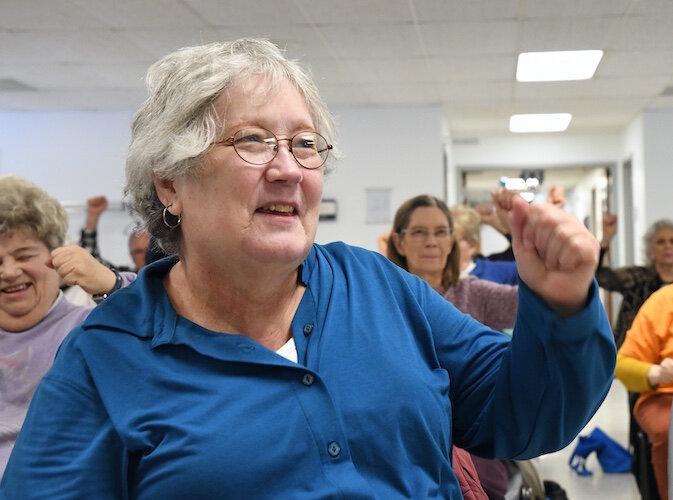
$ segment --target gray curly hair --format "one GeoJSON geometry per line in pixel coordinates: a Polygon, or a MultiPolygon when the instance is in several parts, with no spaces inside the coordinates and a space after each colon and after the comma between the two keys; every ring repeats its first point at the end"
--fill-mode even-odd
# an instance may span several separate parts
{"type": "MultiPolygon", "coordinates": [[[[267,78],[269,92],[283,81],[288,81],[295,86],[305,99],[317,132],[333,144],[335,137],[334,119],[319,94],[311,76],[294,61],[288,60],[277,46],[265,40],[253,39],[240,39],[230,42],[216,43],[180,49],[164,57],[149,68],[146,79],[149,96],[135,116],[132,127],[132,137],[126,163],[126,181],[125,194],[131,208],[143,221],[143,228],[152,234],[166,253],[173,254],[178,252],[181,232],[179,227],[171,231],[164,223],[162,216],[164,208],[157,195],[153,179],[172,179],[198,171],[202,163],[202,155],[209,149],[224,126],[223,119],[216,111],[214,103],[224,92],[245,77],[261,75],[267,78]]],[[[325,170],[331,170],[333,158],[329,158],[325,170]]]]}
{"type": "Polygon", "coordinates": [[[65,239],[68,223],[68,216],[61,203],[32,182],[13,175],[0,176],[0,235],[7,235],[17,231],[28,231],[33,233],[51,250],[63,245],[65,239]]]}
{"type": "Polygon", "coordinates": [[[656,233],[662,229],[668,229],[673,230],[673,220],[663,218],[656,221],[651,224],[643,237],[643,241],[645,249],[645,257],[648,265],[653,265],[653,249],[656,233]]]}

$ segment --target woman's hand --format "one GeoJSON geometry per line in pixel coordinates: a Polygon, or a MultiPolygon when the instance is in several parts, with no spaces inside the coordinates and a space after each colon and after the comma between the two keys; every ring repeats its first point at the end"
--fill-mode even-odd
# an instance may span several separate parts
{"type": "Polygon", "coordinates": [[[511,233],[510,220],[508,215],[512,208],[512,201],[514,197],[520,197],[517,193],[513,191],[505,189],[500,189],[490,193],[495,211],[495,216],[488,223],[504,235],[507,235],[511,233]]]}
{"type": "Polygon", "coordinates": [[[114,286],[116,281],[115,273],[107,267],[96,260],[88,251],[81,247],[76,245],[72,245],[57,248],[51,252],[53,266],[61,278],[62,282],[68,285],[78,285],[87,292],[92,295],[108,293],[114,286]]]}
{"type": "Polygon", "coordinates": [[[673,359],[669,358],[664,358],[660,365],[654,364],[650,367],[647,373],[647,381],[652,388],[655,388],[660,385],[673,382],[673,359]]]}
{"type": "Polygon", "coordinates": [[[86,229],[92,231],[96,230],[97,228],[98,221],[102,213],[107,209],[108,203],[106,196],[97,196],[87,199],[87,212],[86,229]]]}
{"type": "Polygon", "coordinates": [[[512,234],[512,245],[519,274],[524,283],[545,301],[555,312],[564,317],[577,313],[586,305],[587,297],[597,264],[599,252],[599,245],[596,239],[574,215],[565,212],[550,204],[529,204],[519,196],[515,196],[510,200],[511,208],[508,215],[512,234]]]}
{"type": "Polygon", "coordinates": [[[601,248],[607,248],[610,244],[611,239],[613,238],[617,231],[617,215],[610,213],[604,213],[603,216],[603,236],[601,242],[601,248]]]}
{"type": "Polygon", "coordinates": [[[385,231],[378,235],[377,240],[377,244],[379,252],[380,253],[385,256],[387,256],[388,241],[390,237],[391,231],[385,231]]]}

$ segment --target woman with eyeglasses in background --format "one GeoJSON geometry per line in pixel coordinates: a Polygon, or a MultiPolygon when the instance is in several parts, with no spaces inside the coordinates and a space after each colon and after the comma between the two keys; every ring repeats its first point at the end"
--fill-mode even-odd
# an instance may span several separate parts
{"type": "Polygon", "coordinates": [[[578,221],[516,203],[512,212],[513,249],[523,260],[519,302],[527,308],[515,326],[515,341],[457,311],[422,280],[403,271],[377,253],[340,243],[315,245],[324,176],[332,167],[333,120],[308,73],[268,41],[244,39],[181,49],[153,64],[148,73],[149,96],[134,120],[127,164],[127,191],[131,204],[165,251],[173,255],[145,267],[134,284],[112,295],[69,335],[35,395],[0,486],[0,497],[25,498],[383,498],[462,498],[460,487],[451,467],[452,442],[490,456],[532,456],[558,449],[570,443],[596,410],[612,383],[615,353],[608,324],[593,283],[598,244],[578,221]]]}
{"type": "Polygon", "coordinates": [[[461,279],[461,256],[459,244],[450,210],[442,200],[428,195],[419,195],[403,203],[396,212],[391,233],[388,240],[387,255],[390,260],[411,273],[423,278],[433,288],[461,311],[470,315],[478,321],[492,328],[500,330],[511,329],[515,323],[518,299],[518,286],[500,284],[480,279],[475,276],[466,276],[461,279]]]}

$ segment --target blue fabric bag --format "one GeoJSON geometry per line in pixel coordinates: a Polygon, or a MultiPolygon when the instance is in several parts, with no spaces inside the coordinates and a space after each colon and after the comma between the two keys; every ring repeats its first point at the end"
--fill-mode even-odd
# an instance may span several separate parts
{"type": "Polygon", "coordinates": [[[586,461],[590,454],[595,451],[600,465],[605,473],[622,473],[631,471],[631,455],[629,451],[611,438],[597,427],[587,436],[580,436],[579,441],[569,460],[570,467],[580,476],[590,476],[594,473],[586,468],[586,461]]]}

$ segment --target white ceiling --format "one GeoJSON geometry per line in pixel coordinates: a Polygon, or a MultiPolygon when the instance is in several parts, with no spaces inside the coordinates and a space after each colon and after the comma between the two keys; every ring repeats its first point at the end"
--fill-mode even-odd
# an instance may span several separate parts
{"type": "Polygon", "coordinates": [[[23,110],[113,110],[137,108],[145,95],[143,79],[145,69],[160,56],[182,46],[246,36],[265,37],[286,48],[289,55],[310,65],[321,92],[331,106],[441,103],[454,138],[507,132],[509,116],[514,113],[569,112],[574,115],[568,132],[621,131],[643,109],[673,107],[673,96],[661,96],[667,88],[673,94],[673,0],[226,0],[0,0],[0,111],[23,110]],[[517,83],[514,78],[518,52],[601,48],[605,53],[593,80],[550,83],[517,83]]]}

